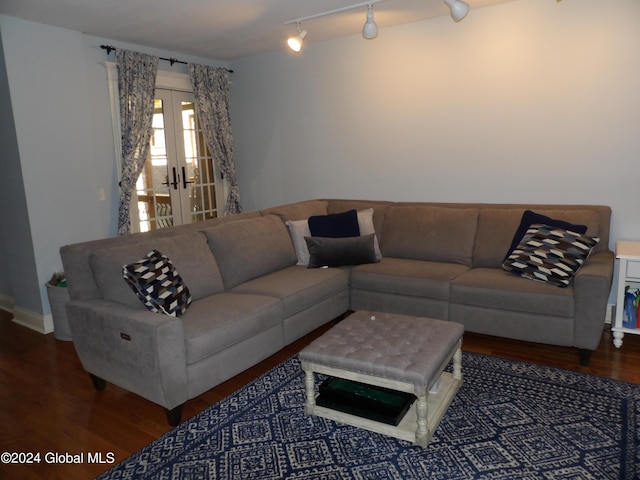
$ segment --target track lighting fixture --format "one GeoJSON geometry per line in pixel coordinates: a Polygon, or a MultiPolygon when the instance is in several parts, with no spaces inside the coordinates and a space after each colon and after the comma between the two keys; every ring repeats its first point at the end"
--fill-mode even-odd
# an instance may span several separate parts
{"type": "Polygon", "coordinates": [[[303,45],[303,41],[307,34],[307,30],[301,30],[300,23],[296,22],[298,33],[297,35],[288,38],[287,43],[290,49],[296,53],[301,51],[303,45]]]}
{"type": "Polygon", "coordinates": [[[451,17],[457,22],[462,20],[467,14],[469,10],[469,5],[461,0],[443,0],[449,6],[450,10],[451,17]]]}
{"type": "Polygon", "coordinates": [[[362,36],[366,39],[372,39],[376,38],[378,33],[378,29],[376,24],[374,20],[373,5],[369,3],[366,22],[363,27],[362,36]]]}
{"type": "Polygon", "coordinates": [[[298,29],[299,34],[296,36],[290,37],[287,41],[289,48],[295,52],[299,52],[302,47],[302,41],[307,34],[306,30],[300,30],[300,22],[338,13],[360,7],[367,6],[368,10],[366,23],[364,24],[362,34],[365,39],[372,39],[376,37],[378,32],[377,26],[373,18],[373,4],[384,0],[369,0],[369,1],[356,4],[296,19],[287,21],[286,20],[285,25],[296,24],[298,29]]]}
{"type": "MultiPolygon", "coordinates": [[[[369,1],[356,4],[291,20],[285,22],[285,25],[295,24],[297,26],[298,34],[288,38],[287,43],[290,49],[295,52],[301,52],[303,41],[307,34],[307,30],[302,30],[300,26],[301,22],[346,11],[360,7],[367,6],[367,18],[362,30],[362,36],[366,39],[373,39],[377,37],[378,32],[378,28],[374,20],[373,4],[384,0],[369,0],[369,1]]],[[[469,10],[469,5],[461,0],[444,0],[445,4],[449,7],[451,16],[456,22],[462,20],[467,14],[469,10]]]]}

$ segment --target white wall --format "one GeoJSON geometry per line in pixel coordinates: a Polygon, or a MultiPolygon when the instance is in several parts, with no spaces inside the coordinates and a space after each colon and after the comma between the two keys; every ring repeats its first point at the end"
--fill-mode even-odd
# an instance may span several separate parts
{"type": "MultiPolygon", "coordinates": [[[[640,239],[638,172],[640,141],[640,3],[636,0],[520,0],[472,11],[457,25],[448,16],[382,30],[374,41],[364,41],[358,33],[348,38],[308,45],[299,56],[284,50],[231,62],[234,74],[232,109],[239,179],[245,209],[253,209],[315,197],[334,197],[465,202],[593,203],[610,205],[613,209],[612,238],[640,239]]],[[[304,26],[313,37],[313,21],[304,26]]]]}
{"type": "Polygon", "coordinates": [[[2,38],[0,34],[0,138],[1,152],[0,169],[3,186],[0,190],[0,203],[10,208],[0,208],[0,267],[4,273],[0,277],[0,308],[13,311],[14,303],[13,291],[25,286],[19,282],[24,272],[35,273],[35,264],[32,259],[30,231],[28,227],[28,213],[25,197],[12,109],[7,76],[4,67],[4,52],[2,48],[2,38]],[[9,263],[9,258],[20,259],[12,264],[9,263]],[[13,270],[13,265],[21,267],[13,270]],[[11,279],[17,279],[16,283],[11,279]]]}
{"type": "MultiPolygon", "coordinates": [[[[10,268],[17,319],[25,324],[38,323],[37,315],[44,312],[47,304],[45,284],[54,272],[60,270],[59,246],[72,238],[72,231],[66,227],[81,218],[92,218],[97,206],[97,200],[93,195],[95,180],[91,170],[91,131],[88,127],[87,89],[83,60],[82,35],[76,32],[9,20],[2,16],[0,23],[8,82],[19,158],[14,158],[2,168],[22,172],[22,185],[16,181],[11,188],[25,197],[27,215],[21,210],[9,220],[9,225],[3,225],[14,253],[7,258],[10,268]]],[[[98,234],[89,220],[82,224],[83,235],[98,234]]],[[[42,327],[49,330],[51,326],[42,318],[42,327]]]]}

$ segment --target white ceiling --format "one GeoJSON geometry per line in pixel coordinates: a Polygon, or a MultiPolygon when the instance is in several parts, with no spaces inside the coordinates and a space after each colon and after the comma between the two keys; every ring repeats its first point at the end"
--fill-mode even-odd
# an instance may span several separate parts
{"type": "MultiPolygon", "coordinates": [[[[286,37],[296,31],[295,25],[284,25],[288,21],[362,3],[358,0],[0,0],[0,13],[40,23],[70,29],[94,36],[214,59],[226,61],[241,57],[285,48],[286,37]]],[[[382,36],[385,27],[408,23],[448,14],[448,8],[442,0],[384,0],[374,4],[375,20],[382,36]]],[[[366,18],[366,4],[348,11],[306,21],[301,26],[309,32],[305,44],[339,37],[359,33],[366,18]]],[[[470,16],[476,8],[503,3],[512,0],[465,0],[471,7],[470,16]]]]}

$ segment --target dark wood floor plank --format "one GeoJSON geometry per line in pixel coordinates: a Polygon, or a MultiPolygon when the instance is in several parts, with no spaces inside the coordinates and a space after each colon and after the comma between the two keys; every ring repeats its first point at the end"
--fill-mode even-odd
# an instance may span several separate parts
{"type": "MultiPolygon", "coordinates": [[[[104,391],[96,391],[78,359],[72,342],[56,341],[52,335],[45,336],[13,323],[10,314],[0,311],[0,451],[38,452],[43,456],[48,452],[78,454],[113,452],[117,463],[170,430],[163,408],[109,383],[104,391]]],[[[579,366],[577,349],[527,343],[468,333],[464,337],[463,350],[577,371],[634,383],[640,383],[640,336],[626,335],[621,349],[613,348],[611,332],[607,326],[601,342],[588,367],[579,366]]],[[[266,360],[185,404],[183,416],[185,420],[227,396],[279,363],[283,362],[329,328],[329,324],[287,347],[266,360]]],[[[78,480],[92,478],[109,468],[110,464],[48,464],[43,461],[37,465],[14,465],[0,464],[0,478],[33,480],[52,479],[78,480]]]]}

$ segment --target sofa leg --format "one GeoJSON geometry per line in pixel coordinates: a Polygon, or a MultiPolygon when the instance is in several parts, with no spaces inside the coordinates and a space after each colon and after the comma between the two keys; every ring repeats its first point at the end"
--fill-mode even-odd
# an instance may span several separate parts
{"type": "Polygon", "coordinates": [[[593,352],[592,350],[584,349],[580,349],[578,350],[579,356],[579,361],[581,366],[589,366],[590,359],[591,355],[593,352]]]}
{"type": "Polygon", "coordinates": [[[165,409],[166,414],[168,422],[170,426],[175,427],[180,424],[183,410],[184,404],[180,404],[172,409],[165,409]]]}
{"type": "Polygon", "coordinates": [[[96,390],[100,391],[104,390],[106,386],[106,382],[102,379],[93,374],[89,374],[93,384],[96,390]]]}

